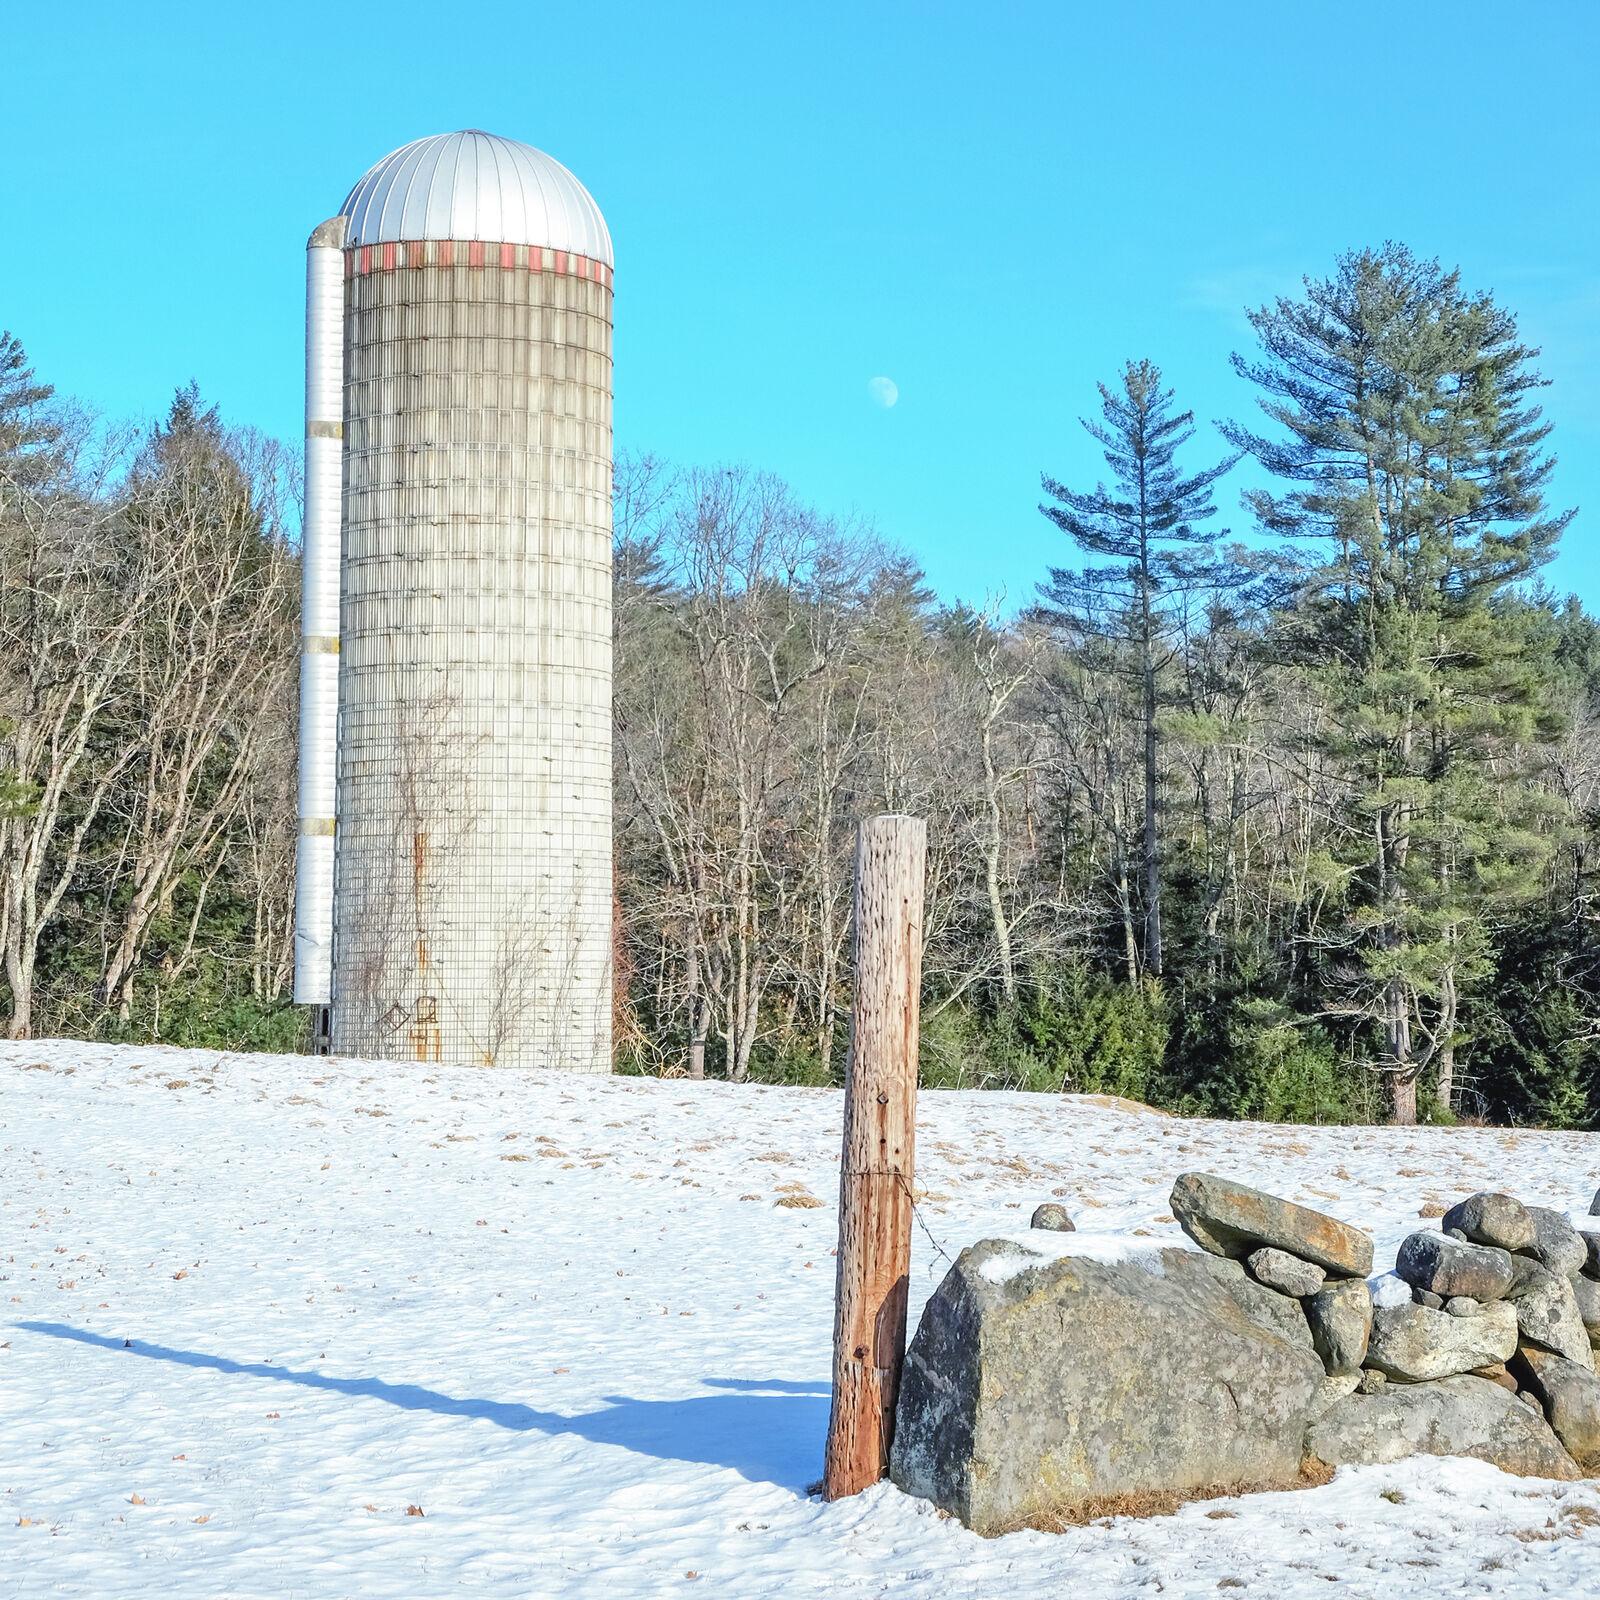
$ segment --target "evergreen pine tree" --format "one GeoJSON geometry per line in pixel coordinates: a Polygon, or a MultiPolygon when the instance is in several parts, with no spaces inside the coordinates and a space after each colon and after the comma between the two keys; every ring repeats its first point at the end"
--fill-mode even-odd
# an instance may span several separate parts
{"type": "Polygon", "coordinates": [[[1188,477],[1176,467],[1176,454],[1194,438],[1194,412],[1174,412],[1172,389],[1163,389],[1161,372],[1151,361],[1128,362],[1117,390],[1100,383],[1102,421],[1083,419],[1082,426],[1103,448],[1112,483],[1080,493],[1045,475],[1041,485],[1056,503],[1039,509],[1087,555],[1110,558],[1117,564],[1074,570],[1053,567],[1040,592],[1045,615],[1071,616],[1077,626],[1109,637],[1128,648],[1139,685],[1144,777],[1142,861],[1145,972],[1159,978],[1163,965],[1161,903],[1158,740],[1159,681],[1162,664],[1160,605],[1164,594],[1209,575],[1208,564],[1193,559],[1196,548],[1208,553],[1219,533],[1200,526],[1215,514],[1212,486],[1237,462],[1238,455],[1188,477]]]}
{"type": "Polygon", "coordinates": [[[1264,530],[1326,541],[1326,555],[1305,573],[1297,638],[1326,702],[1323,745],[1345,780],[1335,827],[1321,861],[1321,886],[1345,907],[1344,933],[1329,958],[1329,1010],[1374,1031],[1373,1063],[1388,1080],[1396,1120],[1416,1120],[1418,1087],[1427,1074],[1449,1111],[1462,995],[1492,971],[1495,919],[1535,890],[1546,843],[1539,800],[1515,761],[1518,750],[1553,733],[1538,668],[1524,648],[1512,587],[1546,561],[1570,515],[1545,516],[1542,496],[1554,461],[1542,451],[1549,429],[1529,397],[1541,383],[1511,316],[1486,296],[1465,293],[1457,275],[1394,244],[1342,257],[1334,277],[1252,315],[1265,358],[1234,363],[1262,392],[1261,405],[1281,437],[1230,426],[1229,439],[1297,488],[1247,495],[1264,530]]]}

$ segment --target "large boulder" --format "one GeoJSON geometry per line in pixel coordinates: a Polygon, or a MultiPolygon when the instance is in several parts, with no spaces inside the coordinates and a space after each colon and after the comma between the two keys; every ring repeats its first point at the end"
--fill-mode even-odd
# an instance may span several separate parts
{"type": "Polygon", "coordinates": [[[1250,1281],[1238,1264],[1174,1247],[1111,1261],[1033,1253],[1014,1241],[989,1240],[965,1250],[928,1302],[908,1352],[898,1399],[891,1476],[904,1491],[930,1499],[981,1533],[995,1533],[1102,1498],[1152,1491],[1294,1483],[1300,1472],[1304,1427],[1325,1375],[1298,1304],[1250,1281]]]}
{"type": "Polygon", "coordinates": [[[1529,1348],[1522,1351],[1516,1363],[1516,1375],[1542,1404],[1552,1429],[1567,1451],[1588,1472],[1600,1471],[1600,1378],[1590,1369],[1557,1355],[1529,1348]]]}
{"type": "Polygon", "coordinates": [[[1528,1208],[1534,1227],[1534,1242],[1526,1252],[1559,1277],[1573,1277],[1583,1270],[1588,1261],[1588,1248],[1585,1240],[1564,1213],[1550,1208],[1534,1206],[1528,1208]]]}
{"type": "Polygon", "coordinates": [[[1460,1241],[1441,1233],[1421,1231],[1409,1235],[1399,1249],[1395,1271],[1416,1289],[1444,1298],[1465,1297],[1484,1302],[1502,1299],[1511,1289],[1514,1276],[1512,1257],[1504,1250],[1460,1241]]]}
{"type": "Polygon", "coordinates": [[[1534,1224],[1526,1206],[1511,1196],[1493,1192],[1480,1192],[1457,1204],[1445,1213],[1441,1223],[1442,1232],[1460,1231],[1472,1242],[1514,1252],[1528,1249],[1535,1242],[1534,1224]]]}
{"type": "Polygon", "coordinates": [[[1304,1302],[1305,1313],[1315,1347],[1330,1376],[1357,1374],[1365,1361],[1373,1319],[1373,1306],[1370,1288],[1364,1279],[1335,1280],[1304,1302]]]}
{"type": "Polygon", "coordinates": [[[1462,1375],[1420,1385],[1387,1385],[1370,1395],[1357,1393],[1334,1403],[1307,1428],[1307,1453],[1331,1466],[1388,1464],[1414,1454],[1473,1457],[1518,1475],[1570,1480],[1580,1476],[1578,1467],[1564,1449],[1541,1414],[1508,1390],[1484,1378],[1462,1375]]]}
{"type": "Polygon", "coordinates": [[[1500,1301],[1487,1305],[1479,1316],[1462,1318],[1417,1304],[1376,1307],[1365,1364],[1384,1372],[1388,1378],[1411,1383],[1432,1381],[1505,1362],[1516,1350],[1518,1341],[1518,1316],[1511,1303],[1500,1301]]]}
{"type": "Polygon", "coordinates": [[[1372,1268],[1373,1245],[1368,1235],[1331,1217],[1215,1175],[1188,1173],[1177,1179],[1168,1204],[1185,1232],[1203,1249],[1221,1257],[1246,1258],[1265,1245],[1315,1264],[1336,1277],[1366,1277],[1372,1268]]]}
{"type": "Polygon", "coordinates": [[[1510,1303],[1514,1306],[1522,1342],[1561,1355],[1583,1366],[1593,1367],[1590,1342],[1571,1281],[1532,1261],[1520,1262],[1510,1303]]]}

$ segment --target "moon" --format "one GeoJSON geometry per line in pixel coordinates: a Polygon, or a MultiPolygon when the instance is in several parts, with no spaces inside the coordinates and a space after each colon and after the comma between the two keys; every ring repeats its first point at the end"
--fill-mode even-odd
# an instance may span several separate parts
{"type": "Polygon", "coordinates": [[[889,409],[895,406],[899,397],[898,385],[888,376],[879,375],[871,378],[867,385],[868,393],[874,405],[882,409],[889,409]]]}

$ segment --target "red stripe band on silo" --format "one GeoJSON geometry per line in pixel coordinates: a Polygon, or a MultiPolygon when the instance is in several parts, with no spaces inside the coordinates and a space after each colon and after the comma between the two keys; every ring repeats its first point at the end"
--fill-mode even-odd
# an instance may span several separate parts
{"type": "Polygon", "coordinates": [[[344,253],[346,277],[402,268],[452,267],[463,263],[474,268],[497,267],[510,270],[549,271],[562,275],[579,277],[612,288],[615,270],[608,264],[586,255],[556,248],[498,242],[446,240],[404,240],[349,247],[344,253]]]}

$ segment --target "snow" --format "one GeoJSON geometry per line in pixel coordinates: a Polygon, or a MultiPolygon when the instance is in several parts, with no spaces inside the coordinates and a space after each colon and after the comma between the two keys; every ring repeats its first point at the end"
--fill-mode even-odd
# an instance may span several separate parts
{"type": "Polygon", "coordinates": [[[1412,1303],[1412,1285],[1392,1270],[1371,1278],[1369,1285],[1374,1306],[1381,1309],[1391,1309],[1412,1303]]]}
{"type": "MultiPolygon", "coordinates": [[[[835,1093],[52,1043],[0,1045],[0,1592],[9,1600],[494,1596],[956,1597],[1197,1596],[1238,1589],[1290,1600],[1338,1594],[1569,1595],[1600,1585],[1600,1485],[1516,1481],[1476,1462],[1423,1459],[1342,1473],[1326,1488],[1191,1505],[1171,1516],[983,1540],[885,1484],[836,1506],[811,1499],[827,1416],[840,1097],[835,1093]]],[[[1165,1202],[1179,1171],[1214,1169],[1374,1229],[1383,1266],[1421,1213],[1484,1186],[1579,1210],[1600,1181],[1600,1145],[1593,1137],[1489,1130],[1329,1130],[1193,1122],[1088,1099],[955,1092],[921,1097],[914,1310],[961,1247],[985,1236],[1023,1237],[1034,1204],[1059,1198],[1085,1231],[1060,1247],[1139,1252],[1182,1242],[1165,1202]]]]}
{"type": "Polygon", "coordinates": [[[1163,1245],[1147,1243],[1114,1233],[1088,1232],[1056,1232],[1031,1230],[1025,1233],[987,1235],[1013,1247],[1013,1253],[989,1258],[979,1267],[979,1275],[988,1282],[1002,1284],[1043,1263],[1069,1258],[1085,1259],[1107,1264],[1136,1263],[1153,1276],[1164,1276],[1164,1268],[1159,1252],[1163,1245]]]}

